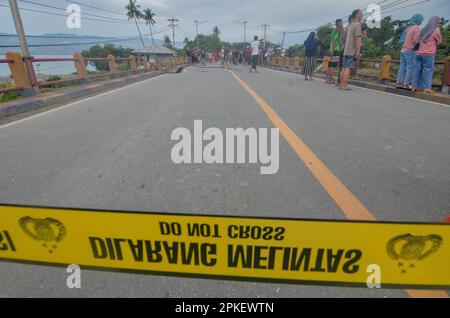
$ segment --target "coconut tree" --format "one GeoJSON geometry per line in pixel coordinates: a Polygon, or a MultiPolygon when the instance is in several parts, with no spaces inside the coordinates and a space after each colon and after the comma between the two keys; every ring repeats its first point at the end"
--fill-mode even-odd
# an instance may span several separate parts
{"type": "Polygon", "coordinates": [[[213,33],[214,37],[219,38],[220,38],[221,31],[220,30],[218,26],[214,26],[213,31],[213,33]]]}
{"type": "Polygon", "coordinates": [[[136,5],[136,0],[129,0],[128,6],[127,4],[126,7],[125,7],[127,11],[128,20],[134,20],[143,46],[144,48],[145,46],[140,29],[138,24],[138,20],[142,19],[142,14],[140,10],[139,11],[140,5],[136,5]]]}
{"type": "Polygon", "coordinates": [[[172,41],[168,35],[165,35],[163,42],[164,40],[164,46],[170,49],[173,49],[173,46],[172,41]]]}
{"type": "Polygon", "coordinates": [[[155,43],[152,30],[152,26],[156,23],[155,18],[156,14],[150,9],[144,9],[142,17],[146,23],[149,27],[150,32],[152,40],[153,45],[155,45],[155,43]]]}

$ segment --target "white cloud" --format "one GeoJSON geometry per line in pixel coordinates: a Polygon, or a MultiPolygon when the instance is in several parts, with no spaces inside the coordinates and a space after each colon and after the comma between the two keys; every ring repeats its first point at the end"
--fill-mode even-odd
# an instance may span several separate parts
{"type": "MultiPolygon", "coordinates": [[[[161,30],[167,27],[167,17],[175,17],[180,20],[177,35],[178,41],[186,36],[191,37],[195,35],[194,19],[209,20],[206,24],[200,25],[200,33],[210,33],[214,25],[219,26],[226,41],[241,41],[243,37],[243,28],[235,20],[249,20],[247,38],[257,35],[261,36],[262,30],[261,25],[265,23],[271,25],[269,34],[271,41],[281,41],[282,35],[281,30],[298,30],[319,25],[350,14],[355,8],[365,8],[368,4],[377,2],[381,0],[138,0],[137,2],[143,8],[151,8],[156,12],[158,24],[154,28],[161,30]]],[[[26,30],[32,34],[56,32],[68,32],[65,26],[64,18],[53,18],[37,13],[23,13],[26,30]]],[[[79,33],[84,34],[116,36],[132,35],[136,34],[135,25],[130,25],[85,21],[79,33]]],[[[448,6],[449,0],[431,0],[430,2],[410,8],[406,8],[392,13],[396,17],[407,18],[411,15],[418,12],[422,13],[427,17],[437,14],[444,15],[449,18],[448,6]]],[[[125,20],[125,6],[129,0],[82,0],[89,4],[124,13],[125,20]]],[[[9,17],[10,13],[8,8],[0,8],[0,16],[7,15],[6,19],[0,19],[0,32],[14,32],[14,28],[9,17]]],[[[289,45],[304,40],[304,34],[288,35],[285,42],[289,45]]],[[[117,17],[121,16],[81,7],[86,12],[117,17]]],[[[46,3],[57,6],[63,6],[61,0],[46,0],[46,3]]],[[[165,36],[164,32],[158,36],[165,36]]],[[[396,1],[388,0],[388,3],[396,1]]],[[[411,3],[418,2],[411,0],[411,3]]]]}

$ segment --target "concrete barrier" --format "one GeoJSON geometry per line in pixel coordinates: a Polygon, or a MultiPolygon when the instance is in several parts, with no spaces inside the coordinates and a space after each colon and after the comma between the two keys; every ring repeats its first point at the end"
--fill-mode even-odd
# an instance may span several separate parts
{"type": "Polygon", "coordinates": [[[384,57],[383,55],[382,63],[380,71],[379,80],[379,82],[384,83],[385,81],[390,79],[390,70],[392,59],[393,58],[389,55],[385,55],[384,57]]]}
{"type": "Polygon", "coordinates": [[[83,56],[79,53],[75,53],[73,56],[76,70],[77,70],[77,74],[80,79],[84,82],[86,83],[88,80],[88,75],[86,67],[86,62],[83,56]]]}
{"type": "Polygon", "coordinates": [[[10,71],[15,83],[15,87],[20,88],[20,93],[22,97],[32,96],[36,94],[36,92],[33,88],[25,65],[23,61],[22,56],[17,52],[7,52],[5,56],[7,60],[12,60],[13,62],[8,64],[10,71]]]}
{"type": "Polygon", "coordinates": [[[130,66],[130,70],[134,73],[138,72],[137,71],[137,65],[135,56],[131,55],[130,54],[129,60],[130,66]]]}
{"type": "Polygon", "coordinates": [[[108,63],[109,67],[109,71],[110,75],[115,76],[118,74],[117,66],[116,64],[116,60],[115,56],[110,54],[110,55],[107,56],[108,63]]]}

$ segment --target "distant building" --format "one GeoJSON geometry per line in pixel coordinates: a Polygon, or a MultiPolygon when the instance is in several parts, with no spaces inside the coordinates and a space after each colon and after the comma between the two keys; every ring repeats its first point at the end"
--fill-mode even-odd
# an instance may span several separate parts
{"type": "Polygon", "coordinates": [[[158,63],[162,62],[166,59],[168,58],[175,57],[176,56],[176,52],[167,48],[167,47],[156,45],[149,45],[151,46],[146,46],[143,48],[133,50],[133,54],[138,56],[139,57],[144,56],[148,59],[146,60],[149,61],[153,60],[158,63]]]}

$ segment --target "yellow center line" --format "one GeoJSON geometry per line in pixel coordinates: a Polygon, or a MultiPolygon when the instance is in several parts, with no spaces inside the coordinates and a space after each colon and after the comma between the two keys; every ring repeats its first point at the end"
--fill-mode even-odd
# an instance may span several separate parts
{"type": "MultiPolygon", "coordinates": [[[[341,209],[349,220],[377,221],[375,217],[362,203],[313,152],[295,133],[262,97],[261,97],[245,82],[231,70],[229,70],[231,74],[242,86],[266,114],[271,121],[279,130],[282,135],[322,186],[341,209]]],[[[444,291],[427,291],[405,290],[412,297],[425,297],[440,298],[438,297],[448,298],[448,294],[444,291]]]]}

